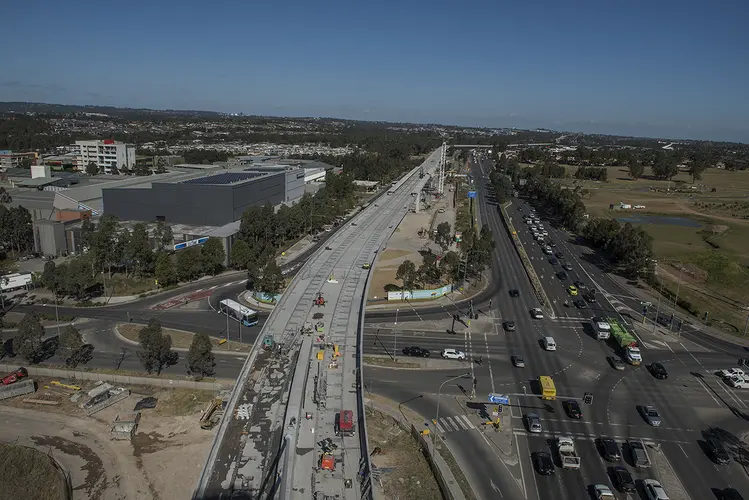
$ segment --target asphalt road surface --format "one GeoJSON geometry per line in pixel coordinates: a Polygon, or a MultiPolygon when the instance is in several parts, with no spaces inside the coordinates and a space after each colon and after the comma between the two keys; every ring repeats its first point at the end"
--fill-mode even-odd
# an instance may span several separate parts
{"type": "Polygon", "coordinates": [[[509,210],[550,300],[555,300],[556,319],[532,320],[528,311],[537,304],[522,266],[498,215],[497,206],[490,204],[480,169],[474,169],[482,221],[490,225],[496,242],[491,311],[485,301],[477,306],[493,318],[493,325],[449,334],[451,309],[445,308],[410,315],[401,308],[398,324],[385,315],[366,315],[370,324],[365,333],[364,354],[386,354],[411,344],[426,348],[436,357],[445,347],[467,350],[466,369],[405,371],[381,368],[365,369],[366,389],[400,402],[425,416],[425,426],[435,417],[437,393],[442,382],[465,371],[473,373],[477,380],[476,401],[485,401],[489,392],[510,394],[509,424],[513,436],[510,456],[500,452],[501,445],[494,442],[471,402],[471,377],[444,384],[441,394],[439,422],[446,440],[480,498],[500,498],[534,499],[588,499],[590,484],[612,484],[611,467],[623,464],[638,481],[638,494],[630,497],[615,490],[616,498],[637,498],[644,494],[639,479],[652,478],[660,480],[672,500],[715,498],[714,489],[730,487],[749,493],[749,480],[741,462],[746,463],[749,451],[742,438],[749,433],[749,390],[732,389],[713,373],[734,365],[743,348],[708,337],[699,331],[683,332],[681,336],[665,336],[645,329],[640,333],[644,362],[641,367],[626,366],[624,371],[616,371],[606,359],[615,355],[614,345],[594,339],[583,326],[594,315],[615,316],[622,306],[636,308],[640,301],[630,298],[589,259],[580,258],[581,248],[568,241],[569,235],[544,223],[552,238],[573,268],[566,283],[560,281],[539,246],[528,235],[516,206],[528,207],[516,199],[509,210]],[[558,464],[554,476],[542,476],[534,471],[530,454],[540,451],[554,452],[557,436],[571,435],[583,464],[579,471],[563,470],[558,464]],[[582,310],[564,307],[568,284],[577,279],[593,284],[617,297],[616,301],[601,300],[582,310]],[[640,438],[647,444],[653,467],[635,471],[624,444],[629,438],[640,438]],[[718,437],[734,460],[726,466],[717,466],[705,455],[703,442],[707,435],[718,437]],[[606,463],[595,444],[601,436],[613,437],[623,448],[624,461],[620,464],[606,463]],[[561,403],[567,398],[581,398],[586,391],[594,394],[592,405],[582,405],[583,419],[568,418],[561,403]],[[543,401],[535,395],[539,375],[552,376],[558,390],[558,401],[543,401]],[[663,422],[657,429],[645,422],[638,412],[638,405],[655,404],[663,422]],[[526,431],[524,417],[531,411],[541,416],[543,432],[535,435],[526,431]],[[651,362],[661,362],[669,372],[668,380],[656,380],[647,369],[651,362]],[[554,353],[542,350],[540,338],[553,335],[559,347],[554,353]],[[514,368],[509,360],[512,355],[524,356],[526,368],[514,368]],[[502,322],[514,320],[515,332],[503,331],[502,322]],[[509,298],[508,289],[519,289],[519,298],[509,298]],[[480,355],[483,359],[480,366],[470,360],[480,355]]]}

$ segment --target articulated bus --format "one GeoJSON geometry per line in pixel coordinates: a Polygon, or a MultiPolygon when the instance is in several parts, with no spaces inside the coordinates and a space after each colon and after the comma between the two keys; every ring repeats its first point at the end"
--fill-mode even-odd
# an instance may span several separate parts
{"type": "Polygon", "coordinates": [[[220,302],[218,313],[226,314],[248,327],[256,325],[258,322],[258,312],[242,305],[231,299],[225,299],[220,302]]]}

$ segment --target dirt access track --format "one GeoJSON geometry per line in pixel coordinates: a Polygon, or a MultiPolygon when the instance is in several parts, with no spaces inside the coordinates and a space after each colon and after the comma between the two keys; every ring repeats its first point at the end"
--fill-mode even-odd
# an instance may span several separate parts
{"type": "Polygon", "coordinates": [[[132,410],[139,396],[133,395],[89,418],[69,402],[56,407],[33,408],[21,407],[21,397],[4,401],[0,406],[0,441],[29,446],[51,455],[71,476],[74,500],[165,500],[175,498],[190,498],[196,483],[196,479],[206,458],[214,432],[202,430],[198,423],[203,397],[197,393],[195,402],[187,416],[168,416],[160,414],[159,407],[164,401],[167,409],[169,396],[165,391],[157,391],[153,395],[160,398],[156,409],[144,410],[138,430],[132,441],[111,441],[109,432],[110,423],[118,413],[132,410]]]}

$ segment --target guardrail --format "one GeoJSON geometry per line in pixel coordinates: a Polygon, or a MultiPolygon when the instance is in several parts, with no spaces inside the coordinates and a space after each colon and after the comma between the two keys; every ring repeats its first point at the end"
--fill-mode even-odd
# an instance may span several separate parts
{"type": "Polygon", "coordinates": [[[534,293],[542,308],[548,309],[552,315],[553,313],[550,307],[550,303],[546,295],[541,283],[519,238],[517,232],[509,218],[505,209],[513,203],[509,202],[504,205],[499,207],[502,221],[512,240],[515,248],[520,258],[524,268],[534,290],[534,293]]]}

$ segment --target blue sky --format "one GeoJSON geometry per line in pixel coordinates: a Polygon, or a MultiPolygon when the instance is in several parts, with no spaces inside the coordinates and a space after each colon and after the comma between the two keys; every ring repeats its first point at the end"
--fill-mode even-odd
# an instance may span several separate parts
{"type": "Polygon", "coordinates": [[[478,126],[548,127],[563,130],[668,137],[749,141],[749,30],[749,2],[731,0],[587,1],[530,0],[526,2],[414,0],[363,2],[357,1],[241,0],[229,1],[160,0],[128,2],[25,0],[5,3],[0,38],[0,101],[31,101],[137,107],[210,110],[256,114],[337,117],[376,120],[430,122],[478,126]]]}

